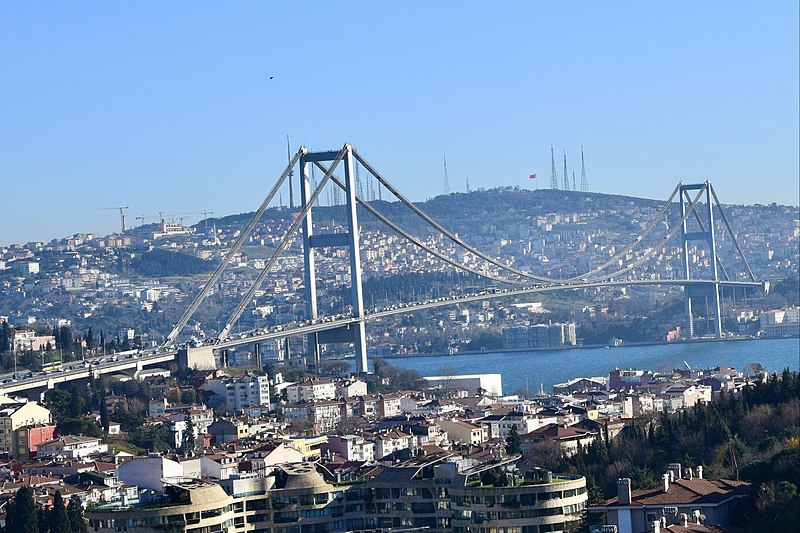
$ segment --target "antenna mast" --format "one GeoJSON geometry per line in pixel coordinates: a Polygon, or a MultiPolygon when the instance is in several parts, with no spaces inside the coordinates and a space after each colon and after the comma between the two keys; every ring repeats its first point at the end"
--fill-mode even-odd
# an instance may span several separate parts
{"type": "Polygon", "coordinates": [[[577,190],[576,186],[575,173],[573,169],[572,174],[572,190],[575,191],[577,190]]]}
{"type": "Polygon", "coordinates": [[[584,159],[584,155],[583,146],[581,146],[581,192],[589,192],[588,180],[586,174],[584,159]]]}
{"type": "Polygon", "coordinates": [[[564,169],[563,178],[564,190],[570,191],[568,190],[570,190],[567,166],[566,152],[564,150],[564,169]]]}
{"type": "Polygon", "coordinates": [[[359,168],[359,163],[356,159],[355,164],[355,185],[357,194],[364,199],[364,192],[362,182],[360,177],[359,168]]]}
{"type": "Polygon", "coordinates": [[[555,162],[554,155],[553,147],[551,144],[551,172],[550,183],[551,189],[558,190],[558,182],[555,162]]]}
{"type": "Polygon", "coordinates": [[[445,195],[450,194],[450,190],[448,177],[446,161],[446,156],[444,156],[444,179],[443,190],[445,195]]]}
{"type": "MultiPolygon", "coordinates": [[[[294,172],[293,168],[289,173],[288,177],[289,195],[289,205],[290,209],[294,209],[294,201],[292,180],[294,172]]],[[[290,163],[292,158],[290,147],[289,136],[287,133],[287,158],[290,163]]]]}

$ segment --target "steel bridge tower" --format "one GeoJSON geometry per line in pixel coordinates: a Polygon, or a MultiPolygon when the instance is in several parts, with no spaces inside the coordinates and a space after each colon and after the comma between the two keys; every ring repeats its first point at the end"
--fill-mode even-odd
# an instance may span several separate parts
{"type": "Polygon", "coordinates": [[[684,286],[684,300],[689,340],[694,338],[693,304],[696,298],[711,296],[713,300],[714,316],[714,333],[717,338],[722,338],[722,328],[720,286],[712,196],[713,190],[710,182],[685,185],[680,185],[680,214],[683,220],[681,228],[681,235],[684,269],[684,279],[691,280],[691,262],[689,256],[690,243],[697,241],[706,241],[709,247],[711,278],[708,283],[684,286]],[[691,207],[692,202],[689,198],[688,191],[703,191],[705,195],[705,209],[698,206],[693,208],[694,213],[687,213],[687,209],[691,207]],[[700,227],[699,231],[690,231],[688,222],[690,214],[694,215],[700,227]],[[702,218],[706,219],[707,227],[703,223],[702,218]]]}
{"type": "Polygon", "coordinates": [[[352,315],[357,321],[353,324],[332,330],[308,334],[308,352],[313,362],[315,370],[319,369],[321,344],[337,342],[352,342],[354,346],[357,373],[364,373],[368,370],[363,298],[362,273],[359,248],[359,230],[357,214],[357,188],[353,155],[351,146],[346,144],[343,161],[345,172],[345,190],[347,218],[347,233],[314,234],[312,216],[313,206],[309,205],[313,191],[310,181],[309,167],[315,163],[335,161],[340,153],[335,151],[321,152],[311,152],[301,155],[299,165],[301,212],[307,209],[302,225],[305,287],[308,318],[312,320],[318,319],[317,295],[315,259],[315,249],[327,247],[345,247],[349,249],[352,315]]]}

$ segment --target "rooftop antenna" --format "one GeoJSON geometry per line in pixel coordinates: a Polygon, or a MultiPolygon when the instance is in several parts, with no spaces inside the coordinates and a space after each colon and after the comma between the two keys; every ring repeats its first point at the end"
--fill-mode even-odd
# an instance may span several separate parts
{"type": "Polygon", "coordinates": [[[567,166],[566,152],[564,150],[564,167],[563,180],[564,190],[570,191],[568,190],[570,190],[567,166]]]}
{"type": "Polygon", "coordinates": [[[443,190],[445,195],[450,194],[450,190],[448,177],[446,161],[446,156],[444,156],[444,179],[443,190]]]}
{"type": "Polygon", "coordinates": [[[581,146],[581,168],[582,166],[581,175],[581,192],[589,192],[588,180],[586,175],[586,171],[585,167],[584,158],[583,146],[581,146]]]}
{"type": "Polygon", "coordinates": [[[551,189],[558,190],[558,182],[555,163],[554,156],[553,146],[551,144],[551,172],[550,183],[551,189]]]}
{"type": "MultiPolygon", "coordinates": [[[[292,179],[294,174],[293,167],[289,173],[288,177],[289,197],[289,203],[290,209],[294,209],[294,201],[292,179]]],[[[287,157],[289,162],[291,162],[291,152],[290,145],[289,136],[287,133],[287,157]]]]}

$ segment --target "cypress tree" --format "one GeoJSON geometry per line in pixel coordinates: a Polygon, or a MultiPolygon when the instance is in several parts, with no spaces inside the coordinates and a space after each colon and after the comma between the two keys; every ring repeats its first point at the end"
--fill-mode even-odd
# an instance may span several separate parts
{"type": "Polygon", "coordinates": [[[515,425],[512,425],[510,429],[506,438],[506,451],[509,455],[521,453],[521,439],[518,433],[515,425]]]}
{"type": "Polygon", "coordinates": [[[70,499],[67,511],[72,533],[87,533],[87,526],[83,511],[82,501],[77,495],[73,495],[70,499]]]}
{"type": "Polygon", "coordinates": [[[48,524],[50,533],[72,533],[69,517],[60,491],[55,492],[53,508],[48,512],[48,524]]]}
{"type": "Polygon", "coordinates": [[[17,492],[13,499],[9,502],[7,511],[5,528],[4,533],[39,533],[37,510],[33,497],[33,490],[27,486],[23,486],[17,492]]]}
{"type": "Polygon", "coordinates": [[[87,332],[84,338],[86,342],[86,345],[88,350],[92,350],[94,347],[94,336],[93,331],[91,327],[89,327],[87,332]]]}
{"type": "Polygon", "coordinates": [[[110,425],[109,420],[109,415],[107,409],[105,405],[105,396],[103,393],[99,411],[100,413],[100,423],[103,430],[106,435],[108,435],[110,425]]]}
{"type": "Polygon", "coordinates": [[[183,444],[184,452],[187,456],[191,454],[195,451],[196,446],[195,431],[195,427],[190,415],[187,415],[187,421],[185,434],[183,444]]]}

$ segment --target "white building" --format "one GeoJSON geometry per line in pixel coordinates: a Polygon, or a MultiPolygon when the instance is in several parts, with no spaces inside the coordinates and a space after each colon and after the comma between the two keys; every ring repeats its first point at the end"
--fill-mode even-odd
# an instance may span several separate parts
{"type": "Polygon", "coordinates": [[[333,400],[336,396],[336,385],[333,381],[327,380],[307,380],[292,384],[285,388],[288,402],[293,403],[309,402],[315,400],[333,400]]]}
{"type": "MultiPolygon", "coordinates": [[[[220,405],[230,409],[241,410],[252,405],[269,405],[270,399],[269,381],[267,376],[246,375],[242,377],[230,377],[208,380],[204,386],[206,390],[214,393],[216,405],[220,405]]],[[[209,400],[209,404],[211,407],[213,401],[209,400]]]]}
{"type": "Polygon", "coordinates": [[[438,376],[424,377],[431,387],[436,387],[463,388],[468,390],[470,394],[476,394],[480,391],[491,396],[498,396],[502,395],[502,374],[484,374],[464,375],[438,376]]]}
{"type": "Polygon", "coordinates": [[[117,466],[117,479],[124,484],[133,485],[150,490],[163,491],[164,487],[163,478],[176,477],[183,477],[183,466],[178,462],[162,457],[156,453],[152,453],[145,457],[136,457],[117,466]]]}
{"type": "Polygon", "coordinates": [[[100,443],[100,439],[91,437],[67,435],[63,437],[45,442],[38,445],[37,452],[37,456],[46,457],[60,456],[71,459],[82,459],[87,456],[96,453],[103,453],[108,451],[108,445],[100,443]]]}

